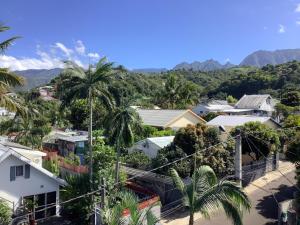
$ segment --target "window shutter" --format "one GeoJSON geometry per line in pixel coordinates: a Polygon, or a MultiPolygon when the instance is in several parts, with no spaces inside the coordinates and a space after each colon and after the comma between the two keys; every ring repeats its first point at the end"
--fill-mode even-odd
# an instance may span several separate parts
{"type": "Polygon", "coordinates": [[[25,179],[29,179],[30,177],[30,165],[26,164],[25,167],[25,179]]]}
{"type": "Polygon", "coordinates": [[[15,176],[15,166],[11,166],[10,169],[10,181],[14,181],[16,177],[15,176]]]}

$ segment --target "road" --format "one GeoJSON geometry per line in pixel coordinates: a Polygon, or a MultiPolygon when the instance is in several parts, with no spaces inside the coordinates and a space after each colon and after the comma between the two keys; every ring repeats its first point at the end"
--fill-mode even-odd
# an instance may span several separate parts
{"type": "MultiPolygon", "coordinates": [[[[249,197],[252,203],[252,207],[249,213],[245,213],[243,219],[244,225],[277,225],[278,206],[272,194],[265,191],[259,189],[250,194],[249,197]]],[[[278,202],[281,202],[288,199],[292,199],[295,188],[286,178],[282,177],[277,179],[270,182],[266,181],[267,185],[263,188],[273,193],[278,202]]],[[[211,220],[200,219],[195,222],[195,225],[233,225],[224,215],[224,213],[220,213],[213,216],[211,220]]],[[[289,180],[295,184],[295,178],[294,180],[295,172],[289,172],[286,176],[289,180]]]]}

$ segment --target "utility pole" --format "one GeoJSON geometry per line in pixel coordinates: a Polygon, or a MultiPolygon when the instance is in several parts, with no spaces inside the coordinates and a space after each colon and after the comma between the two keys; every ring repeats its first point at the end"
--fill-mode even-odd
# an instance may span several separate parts
{"type": "Polygon", "coordinates": [[[102,186],[100,186],[101,199],[101,203],[100,207],[103,209],[105,208],[105,204],[106,190],[106,182],[105,178],[102,178],[101,180],[102,186]]]}
{"type": "Polygon", "coordinates": [[[235,152],[235,161],[234,159],[235,165],[235,177],[238,181],[239,185],[242,186],[242,144],[241,140],[242,140],[241,134],[240,134],[236,137],[235,152]]]}

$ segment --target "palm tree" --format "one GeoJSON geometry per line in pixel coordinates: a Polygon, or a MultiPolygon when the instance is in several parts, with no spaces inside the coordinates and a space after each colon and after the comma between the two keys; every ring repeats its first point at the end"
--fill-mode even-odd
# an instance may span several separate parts
{"type": "MultiPolygon", "coordinates": [[[[0,43],[0,54],[4,52],[16,39],[21,38],[19,37],[15,36],[17,37],[13,37],[8,39],[1,42],[0,43]]],[[[10,29],[10,28],[11,27],[5,26],[2,24],[0,24],[0,33],[6,31],[10,29]]]]}
{"type": "Polygon", "coordinates": [[[113,208],[104,210],[102,215],[104,216],[105,225],[121,225],[125,224],[132,225],[144,225],[146,221],[146,225],[155,225],[159,220],[153,214],[151,210],[154,205],[150,206],[146,211],[143,211],[139,210],[139,201],[138,197],[134,194],[130,192],[123,192],[120,194],[121,202],[118,204],[114,204],[113,208]],[[128,210],[130,216],[128,220],[127,222],[123,217],[123,214],[124,210],[128,210]]]}
{"type": "Polygon", "coordinates": [[[62,98],[63,105],[69,104],[79,98],[83,98],[88,99],[89,109],[89,116],[88,135],[89,145],[90,181],[92,185],[93,168],[92,149],[92,135],[93,113],[93,102],[95,99],[97,97],[103,100],[106,105],[111,106],[112,102],[111,98],[106,86],[109,82],[111,76],[112,66],[114,64],[106,62],[106,58],[102,58],[97,64],[96,67],[89,66],[89,69],[85,71],[84,69],[75,64],[71,62],[66,62],[66,68],[63,72],[63,78],[62,85],[65,91],[64,95],[62,98]]]}
{"type": "Polygon", "coordinates": [[[246,194],[234,183],[225,179],[220,181],[219,182],[212,168],[208,166],[201,166],[196,170],[192,176],[190,184],[186,185],[183,182],[175,169],[171,169],[171,175],[174,183],[177,188],[183,195],[184,203],[189,209],[190,218],[189,219],[189,225],[194,225],[194,213],[199,212],[206,218],[210,218],[210,212],[223,208],[226,214],[232,221],[234,225],[242,225],[242,213],[243,209],[250,210],[251,204],[246,194]]]}
{"type": "Polygon", "coordinates": [[[123,147],[131,146],[134,140],[134,130],[139,130],[141,127],[140,119],[139,119],[138,115],[135,110],[129,107],[125,107],[127,108],[123,108],[117,109],[111,122],[110,135],[110,136],[112,140],[115,144],[117,151],[116,172],[116,177],[115,175],[116,183],[119,181],[119,167],[120,149],[123,147]]]}
{"type": "MultiPolygon", "coordinates": [[[[11,111],[15,111],[23,109],[17,99],[9,95],[11,87],[14,87],[19,86],[24,84],[24,79],[21,77],[11,72],[6,68],[0,68],[0,106],[5,108],[11,111]]],[[[0,43],[0,54],[3,54],[6,49],[19,37],[13,37],[8,39],[1,42],[0,43]]],[[[0,33],[9,30],[10,28],[1,24],[0,25],[0,33]]]]}

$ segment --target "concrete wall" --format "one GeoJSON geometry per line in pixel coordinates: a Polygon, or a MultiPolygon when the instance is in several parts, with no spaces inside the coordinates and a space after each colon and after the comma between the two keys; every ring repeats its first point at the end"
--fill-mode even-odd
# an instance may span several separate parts
{"type": "Polygon", "coordinates": [[[195,125],[199,123],[203,123],[204,122],[193,114],[188,112],[182,116],[174,121],[173,121],[167,126],[173,129],[178,129],[184,127],[185,127],[189,124],[195,125]]]}
{"type": "Polygon", "coordinates": [[[15,202],[16,206],[18,204],[21,197],[39,194],[50,192],[57,192],[57,196],[59,196],[59,184],[54,180],[32,167],[30,169],[30,178],[26,179],[23,177],[16,177],[16,181],[10,181],[10,166],[14,166],[25,165],[25,163],[14,156],[11,156],[6,159],[0,164],[0,197],[4,198],[10,201],[15,202]]]}

